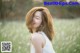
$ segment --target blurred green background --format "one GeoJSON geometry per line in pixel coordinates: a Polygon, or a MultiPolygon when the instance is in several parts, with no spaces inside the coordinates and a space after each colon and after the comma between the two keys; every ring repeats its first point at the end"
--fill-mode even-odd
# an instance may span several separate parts
{"type": "MultiPolygon", "coordinates": [[[[26,23],[25,18],[26,14],[32,7],[37,6],[44,6],[44,5],[43,2],[46,1],[50,1],[48,0],[0,0],[0,44],[2,40],[3,41],[12,41],[12,52],[9,53],[30,53],[30,42],[29,37],[30,39],[30,34],[26,26],[26,23]]],[[[53,17],[53,22],[55,34],[53,41],[52,40],[53,47],[56,53],[80,53],[80,6],[45,6],[46,7],[49,9],[53,17]]],[[[57,1],[67,1],[65,0],[56,0],[57,1]]],[[[0,47],[0,53],[2,53],[1,50],[1,44],[0,47]]],[[[55,1],[53,0],[51,0],[53,1],[55,1]]],[[[75,1],[77,0],[73,0],[75,1]]],[[[6,53],[8,53],[7,51],[6,53]]]]}

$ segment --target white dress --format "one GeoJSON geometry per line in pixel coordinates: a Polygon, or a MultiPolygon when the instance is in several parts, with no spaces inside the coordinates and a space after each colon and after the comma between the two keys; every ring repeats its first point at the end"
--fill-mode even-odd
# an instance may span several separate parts
{"type": "MultiPolygon", "coordinates": [[[[41,35],[45,38],[46,42],[45,46],[41,49],[43,49],[43,53],[55,53],[55,51],[54,50],[51,42],[43,31],[38,32],[41,34],[43,34],[41,35]]],[[[35,49],[33,45],[31,43],[30,52],[31,53],[35,53],[35,49]]]]}

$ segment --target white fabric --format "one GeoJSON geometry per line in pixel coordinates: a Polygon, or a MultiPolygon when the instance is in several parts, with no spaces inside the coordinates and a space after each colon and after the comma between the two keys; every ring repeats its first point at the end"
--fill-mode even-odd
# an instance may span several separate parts
{"type": "MultiPolygon", "coordinates": [[[[43,48],[43,53],[55,53],[55,51],[54,50],[51,42],[43,31],[38,32],[41,34],[43,34],[41,35],[45,38],[46,42],[45,46],[43,48]]],[[[31,43],[30,53],[35,53],[35,49],[33,45],[31,43]]]]}

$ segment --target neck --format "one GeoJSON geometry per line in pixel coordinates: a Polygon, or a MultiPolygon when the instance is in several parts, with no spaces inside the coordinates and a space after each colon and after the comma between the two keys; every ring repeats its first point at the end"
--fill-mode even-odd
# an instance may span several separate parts
{"type": "Polygon", "coordinates": [[[34,32],[32,33],[36,32],[36,29],[31,30],[34,32]]]}

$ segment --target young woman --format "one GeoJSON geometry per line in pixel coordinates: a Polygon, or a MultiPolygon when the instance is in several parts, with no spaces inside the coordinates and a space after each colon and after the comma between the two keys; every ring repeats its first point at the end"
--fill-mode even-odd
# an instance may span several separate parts
{"type": "Polygon", "coordinates": [[[53,19],[49,11],[46,7],[35,7],[33,8],[27,13],[26,18],[26,24],[28,28],[31,33],[31,46],[30,50],[31,48],[30,52],[33,53],[55,53],[54,48],[53,50],[52,42],[51,42],[53,38],[54,34],[53,26],[52,21],[53,19]]]}

